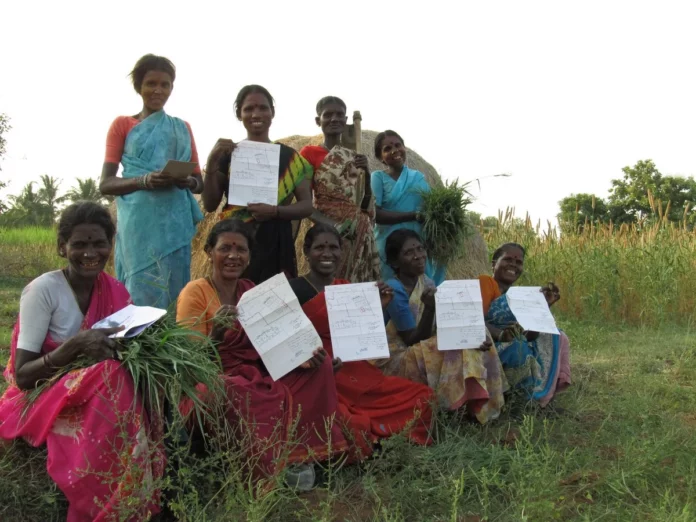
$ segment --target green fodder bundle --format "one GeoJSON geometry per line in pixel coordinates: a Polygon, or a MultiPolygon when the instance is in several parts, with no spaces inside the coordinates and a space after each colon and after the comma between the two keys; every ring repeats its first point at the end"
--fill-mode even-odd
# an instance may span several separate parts
{"type": "MultiPolygon", "coordinates": [[[[164,414],[163,405],[168,403],[173,417],[178,415],[178,406],[182,399],[190,399],[199,424],[219,402],[223,398],[224,391],[221,375],[221,366],[217,350],[210,338],[198,332],[185,328],[175,322],[171,314],[167,314],[159,321],[134,338],[120,340],[122,348],[117,352],[122,364],[132,376],[136,390],[140,391],[145,404],[150,410],[158,415],[164,414]],[[205,404],[196,385],[203,384],[207,388],[205,404]]],[[[69,371],[88,367],[94,363],[91,359],[80,357],[50,379],[41,383],[28,396],[28,407],[45,390],[69,371]]]]}
{"type": "Polygon", "coordinates": [[[434,186],[429,192],[422,192],[423,204],[421,212],[423,224],[423,234],[429,256],[440,265],[446,265],[464,254],[466,240],[475,232],[466,214],[466,207],[471,201],[466,185],[461,185],[456,181],[447,183],[441,187],[434,186]]]}

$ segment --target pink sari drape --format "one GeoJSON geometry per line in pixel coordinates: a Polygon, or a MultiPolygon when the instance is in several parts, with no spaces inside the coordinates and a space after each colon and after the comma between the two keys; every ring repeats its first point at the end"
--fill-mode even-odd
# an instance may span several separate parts
{"type": "MultiPolygon", "coordinates": [[[[137,495],[163,473],[164,454],[149,441],[147,421],[139,402],[135,402],[135,393],[132,377],[115,361],[105,361],[83,369],[70,371],[47,389],[27,408],[24,392],[15,385],[15,361],[20,324],[18,319],[13,331],[10,358],[4,374],[9,386],[0,399],[0,439],[22,438],[34,446],[47,445],[48,454],[47,471],[69,501],[68,522],[99,521],[123,518],[125,506],[130,497],[137,495]]],[[[123,284],[102,272],[97,278],[81,329],[88,329],[95,323],[130,304],[130,297],[123,284]]],[[[160,510],[153,501],[154,492],[150,490],[137,512],[132,514],[133,519],[140,520],[160,510]]],[[[60,344],[47,336],[41,354],[55,350],[60,344]]]]}

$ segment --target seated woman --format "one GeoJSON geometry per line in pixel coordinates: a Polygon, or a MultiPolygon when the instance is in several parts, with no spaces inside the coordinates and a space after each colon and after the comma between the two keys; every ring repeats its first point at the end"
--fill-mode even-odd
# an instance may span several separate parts
{"type": "Polygon", "coordinates": [[[115,228],[108,211],[96,203],[80,202],[69,206],[62,213],[58,227],[58,251],[67,262],[66,268],[46,273],[32,281],[22,292],[19,317],[12,335],[10,359],[4,374],[9,386],[0,400],[0,439],[22,438],[34,447],[46,444],[48,452],[47,471],[69,501],[68,521],[126,519],[132,516],[141,519],[160,510],[153,502],[152,479],[162,475],[165,455],[148,441],[148,420],[136,398],[131,376],[115,359],[118,343],[109,337],[119,328],[90,329],[92,325],[130,304],[130,297],[124,285],[102,272],[112,250],[115,228]],[[78,358],[88,358],[94,362],[90,367],[70,371],[61,377],[55,375],[78,358]],[[54,378],[54,382],[28,405],[28,393],[45,380],[54,378]],[[126,502],[131,508],[133,495],[142,495],[143,501],[137,513],[127,513],[126,502]]]}
{"type": "MultiPolygon", "coordinates": [[[[289,279],[297,276],[297,266],[292,225],[292,221],[309,217],[313,212],[311,186],[313,170],[309,163],[291,147],[281,144],[278,171],[278,205],[250,202],[246,207],[227,204],[231,155],[236,145],[229,139],[219,139],[208,157],[206,175],[202,199],[207,213],[216,211],[222,199],[226,197],[226,204],[221,213],[221,218],[234,218],[253,224],[255,231],[255,249],[252,255],[252,261],[243,276],[257,285],[283,271],[289,279]]],[[[237,118],[242,122],[247,132],[247,141],[270,143],[269,130],[275,115],[274,101],[267,89],[258,85],[247,85],[240,90],[234,103],[237,118]]]]}
{"type": "Polygon", "coordinates": [[[300,154],[314,167],[314,204],[316,208],[311,218],[315,223],[324,223],[337,228],[342,236],[342,255],[335,277],[355,283],[381,280],[379,255],[374,236],[375,209],[370,186],[368,157],[341,146],[341,137],[345,130],[347,120],[345,103],[337,97],[329,96],[321,99],[316,106],[317,115],[315,120],[324,135],[324,144],[317,146],[309,145],[302,148],[300,154]]]}
{"type": "Polygon", "coordinates": [[[479,349],[439,351],[435,334],[435,298],[436,288],[431,280],[425,275],[426,253],[420,236],[410,229],[400,229],[391,233],[386,242],[386,258],[397,276],[386,282],[393,288],[394,296],[386,311],[387,333],[391,355],[389,359],[374,361],[387,375],[398,375],[430,386],[436,393],[441,406],[449,410],[457,410],[466,404],[469,414],[473,415],[483,424],[498,417],[504,402],[503,394],[508,388],[496,350],[488,339],[479,349]]]}
{"type": "MultiPolygon", "coordinates": [[[[377,135],[374,144],[375,157],[385,163],[386,169],[373,172],[371,176],[371,187],[375,198],[376,218],[375,236],[380,257],[382,261],[382,278],[386,280],[395,276],[385,252],[387,238],[394,230],[407,229],[422,235],[422,226],[419,213],[423,204],[422,192],[430,192],[430,187],[422,173],[406,166],[406,150],[403,139],[395,131],[387,130],[377,135]]],[[[431,260],[426,259],[425,275],[434,281],[436,286],[445,280],[445,266],[437,266],[431,260]]]]}
{"type": "MultiPolygon", "coordinates": [[[[479,275],[488,329],[496,342],[501,362],[511,386],[525,390],[530,398],[536,401],[543,407],[547,405],[556,392],[562,391],[571,384],[569,340],[564,332],[560,335],[532,332],[523,332],[511,311],[504,293],[522,276],[524,266],[525,248],[515,243],[508,243],[503,245],[494,252],[492,261],[494,277],[479,275]]],[[[550,307],[560,299],[558,288],[552,283],[541,289],[550,307]]]]}
{"type": "MultiPolygon", "coordinates": [[[[365,360],[343,363],[336,375],[336,386],[338,394],[338,408],[342,418],[346,420],[354,441],[360,449],[361,457],[369,456],[375,443],[407,428],[410,440],[419,444],[428,444],[432,442],[429,431],[432,423],[432,411],[429,403],[433,397],[432,391],[426,386],[398,377],[385,376],[380,370],[365,360]]],[[[350,282],[333,278],[341,260],[341,238],[335,228],[324,224],[319,224],[308,230],[304,243],[304,253],[308,260],[310,272],[302,277],[292,280],[290,284],[305,312],[314,325],[322,339],[325,350],[333,357],[333,352],[324,289],[328,285],[346,284],[350,282]]],[[[391,288],[382,283],[378,283],[384,307],[391,299],[391,288]]]]}
{"type": "Polygon", "coordinates": [[[259,356],[236,318],[236,305],[243,294],[255,286],[252,282],[241,277],[250,264],[254,245],[253,228],[237,219],[217,222],[210,231],[205,247],[212,267],[212,276],[190,282],[180,294],[177,310],[177,320],[217,341],[228,395],[232,406],[227,413],[229,424],[239,430],[238,437],[251,441],[248,454],[258,456],[259,460],[253,471],[256,478],[269,477],[279,469],[278,459],[287,457],[287,463],[303,463],[311,459],[321,461],[334,454],[340,454],[348,448],[338,422],[331,422],[336,413],[337,399],[331,358],[319,346],[313,359],[276,381],[270,377],[259,356]]]}

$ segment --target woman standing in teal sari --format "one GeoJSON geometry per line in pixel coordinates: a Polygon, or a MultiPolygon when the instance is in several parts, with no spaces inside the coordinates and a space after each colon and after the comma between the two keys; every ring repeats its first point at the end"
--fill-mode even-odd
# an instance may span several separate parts
{"type": "Polygon", "coordinates": [[[175,66],[166,58],[149,54],[139,60],[131,73],[134,88],[143,100],[142,110],[134,116],[119,116],[112,124],[107,136],[106,153],[100,188],[103,195],[116,196],[118,233],[116,237],[115,266],[117,279],[124,283],[136,305],[166,308],[177,299],[179,292],[190,281],[191,243],[196,231],[196,224],[204,217],[192,193],[201,193],[203,185],[199,166],[187,179],[179,180],[163,170],[168,160],[173,160],[198,163],[198,156],[190,126],[181,119],[167,115],[163,109],[172,91],[175,78],[175,66]],[[122,177],[117,177],[119,162],[123,165],[122,177]]]}
{"type": "MultiPolygon", "coordinates": [[[[375,198],[376,214],[375,239],[381,260],[382,272],[382,279],[386,281],[395,277],[394,271],[387,263],[385,249],[387,237],[394,231],[400,229],[409,229],[422,236],[422,225],[420,221],[420,213],[423,203],[422,193],[431,191],[423,173],[406,167],[406,149],[402,138],[395,131],[387,130],[377,135],[374,147],[375,157],[386,165],[386,169],[373,172],[371,176],[371,187],[375,198]]],[[[437,266],[429,257],[426,262],[425,273],[437,286],[445,280],[445,266],[437,266]]]]}

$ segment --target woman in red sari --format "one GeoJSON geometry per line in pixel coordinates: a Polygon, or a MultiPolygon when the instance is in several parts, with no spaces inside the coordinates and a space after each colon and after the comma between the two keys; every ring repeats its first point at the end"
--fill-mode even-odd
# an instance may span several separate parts
{"type": "Polygon", "coordinates": [[[254,229],[240,220],[227,219],[219,222],[213,227],[207,239],[205,248],[212,266],[212,276],[189,282],[180,295],[177,308],[177,320],[211,337],[218,344],[230,406],[227,411],[227,417],[242,445],[246,446],[254,476],[258,479],[274,475],[286,464],[297,464],[295,470],[314,481],[313,461],[319,462],[346,451],[348,445],[336,421],[337,398],[331,359],[320,346],[315,352],[314,358],[278,380],[273,381],[237,318],[236,304],[244,293],[255,286],[252,282],[240,277],[249,266],[254,239],[254,229]]]}
{"type": "Polygon", "coordinates": [[[115,227],[107,210],[96,203],[80,202],[67,207],[63,212],[58,226],[58,253],[68,261],[65,269],[45,273],[31,282],[23,291],[20,302],[20,314],[12,335],[10,358],[4,374],[9,386],[0,400],[0,439],[8,440],[22,438],[33,446],[48,445],[47,471],[69,501],[68,522],[112,520],[143,519],[159,510],[153,502],[152,482],[162,474],[165,456],[148,441],[148,425],[140,401],[136,401],[132,377],[114,358],[118,345],[109,336],[119,329],[91,329],[92,325],[130,304],[130,297],[124,285],[102,272],[112,250],[115,227]],[[95,362],[92,366],[67,372],[28,405],[27,393],[79,357],[87,357],[95,362]],[[141,495],[143,502],[133,504],[132,496],[141,495]]]}
{"type": "MultiPolygon", "coordinates": [[[[378,368],[366,361],[355,361],[342,364],[336,375],[336,384],[338,395],[338,409],[342,419],[346,420],[354,442],[358,447],[362,457],[369,456],[378,440],[406,430],[411,441],[420,444],[431,444],[430,429],[433,417],[430,403],[434,397],[433,391],[427,386],[398,377],[385,376],[378,368]]],[[[346,284],[350,281],[334,279],[341,257],[341,238],[335,228],[324,224],[317,224],[307,232],[304,244],[304,253],[308,260],[310,272],[304,276],[293,280],[290,283],[305,312],[317,330],[329,355],[333,355],[324,290],[327,285],[346,284]]],[[[391,298],[391,288],[381,283],[377,283],[385,307],[391,298]]]]}

